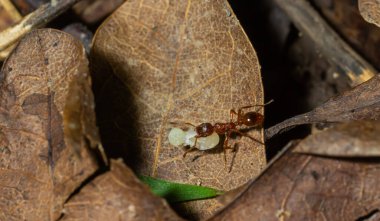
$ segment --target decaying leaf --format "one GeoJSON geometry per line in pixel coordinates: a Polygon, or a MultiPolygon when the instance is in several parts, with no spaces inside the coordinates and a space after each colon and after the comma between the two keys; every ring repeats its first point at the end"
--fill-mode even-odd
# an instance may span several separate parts
{"type": "Polygon", "coordinates": [[[291,118],[269,128],[266,132],[266,140],[277,134],[282,130],[286,128],[298,125],[313,123],[338,122],[345,122],[353,120],[376,120],[380,119],[380,75],[377,75],[369,80],[355,87],[350,90],[330,99],[323,104],[311,111],[291,118]]]}
{"type": "Polygon", "coordinates": [[[294,152],[309,153],[327,156],[350,157],[380,157],[380,150],[379,146],[380,142],[380,121],[352,121],[354,122],[343,123],[335,126],[335,127],[327,129],[312,136],[310,136],[300,142],[300,144],[295,148],[294,152]]]}
{"type": "MultiPolygon", "coordinates": [[[[247,189],[241,193],[239,197],[213,217],[211,221],[224,220],[277,220],[378,220],[380,216],[379,212],[380,204],[380,189],[376,188],[380,180],[380,163],[378,158],[369,158],[365,160],[361,158],[341,159],[328,158],[312,155],[306,155],[292,152],[293,147],[290,147],[275,161],[255,180],[251,181],[247,189]]],[[[319,141],[329,148],[334,148],[334,144],[329,144],[325,141],[319,141]]],[[[355,141],[357,133],[345,138],[355,141]]],[[[356,148],[367,150],[361,143],[357,143],[356,148]]],[[[376,147],[380,150],[380,142],[376,140],[376,147]]]]}
{"type": "MultiPolygon", "coordinates": [[[[184,150],[170,145],[167,138],[169,131],[173,126],[170,122],[189,122],[195,124],[206,122],[229,122],[230,108],[238,108],[246,105],[263,104],[262,86],[257,58],[253,48],[227,2],[223,0],[211,1],[196,0],[190,1],[144,1],[130,0],[123,4],[99,29],[94,38],[93,58],[96,72],[94,78],[97,83],[105,82],[96,88],[97,97],[103,97],[97,106],[101,106],[113,99],[117,105],[124,106],[125,112],[111,115],[106,111],[112,107],[107,106],[98,113],[100,128],[109,128],[102,135],[106,146],[111,148],[128,149],[130,154],[125,154],[126,158],[133,158],[133,162],[127,160],[128,164],[139,174],[156,177],[177,182],[203,185],[222,190],[229,190],[235,188],[256,176],[265,165],[264,145],[245,137],[238,140],[238,151],[227,153],[227,169],[223,159],[223,152],[221,146],[204,154],[197,152],[189,153],[185,159],[182,157],[184,150]],[[111,82],[113,73],[122,81],[127,89],[127,94],[116,97],[107,95],[107,88],[114,90],[111,82]],[[116,133],[122,133],[127,142],[114,145],[116,133]],[[104,79],[98,76],[102,74],[108,76],[104,79]],[[104,70],[107,65],[112,71],[104,70]]],[[[185,208],[192,213],[196,213],[195,217],[205,217],[217,209],[215,201],[192,202],[197,209],[185,208]]],[[[262,128],[249,130],[250,135],[262,140],[262,128]]],[[[252,110],[263,111],[254,108],[252,110]]]]}
{"type": "Polygon", "coordinates": [[[152,220],[182,220],[170,209],[165,200],[155,196],[151,193],[147,186],[143,185],[133,173],[130,169],[125,166],[121,161],[111,160],[111,171],[99,176],[82,188],[80,192],[71,198],[65,205],[65,214],[60,221],[87,220],[98,221],[110,220],[139,221],[152,220]]]}
{"type": "Polygon", "coordinates": [[[55,220],[60,216],[64,201],[80,184],[98,168],[97,163],[89,147],[95,147],[100,144],[95,122],[93,98],[88,71],[88,63],[83,48],[79,42],[69,35],[59,31],[49,29],[33,31],[21,41],[4,64],[0,74],[0,220],[55,220]]]}
{"type": "Polygon", "coordinates": [[[367,22],[372,23],[380,27],[380,0],[359,0],[358,3],[359,8],[360,12],[363,17],[367,22]]]}

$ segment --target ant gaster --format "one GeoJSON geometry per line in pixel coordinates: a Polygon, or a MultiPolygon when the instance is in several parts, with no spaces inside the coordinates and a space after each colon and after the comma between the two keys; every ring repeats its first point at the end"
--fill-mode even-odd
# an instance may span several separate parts
{"type": "Polygon", "coordinates": [[[255,127],[262,126],[264,119],[263,115],[255,111],[244,113],[243,109],[254,107],[263,107],[268,104],[274,100],[272,100],[262,105],[252,105],[248,106],[240,107],[237,112],[231,108],[230,113],[230,121],[227,123],[216,123],[213,125],[210,123],[202,123],[197,126],[190,123],[185,123],[194,127],[197,134],[195,137],[195,141],[194,145],[187,150],[182,157],[185,157],[187,153],[195,149],[196,147],[197,139],[201,137],[205,137],[209,136],[214,132],[220,135],[225,135],[225,138],[223,146],[224,156],[224,160],[226,163],[226,149],[233,149],[228,146],[229,139],[232,133],[236,133],[242,136],[245,136],[261,144],[263,144],[262,142],[252,137],[247,134],[240,131],[240,127],[244,125],[250,128],[255,127]],[[237,117],[236,121],[234,121],[234,115],[238,116],[237,117]]]}

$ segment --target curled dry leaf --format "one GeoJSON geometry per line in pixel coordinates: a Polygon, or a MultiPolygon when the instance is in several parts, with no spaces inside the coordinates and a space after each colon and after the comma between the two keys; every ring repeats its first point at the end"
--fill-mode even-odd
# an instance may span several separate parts
{"type": "Polygon", "coordinates": [[[85,220],[99,221],[110,220],[139,221],[152,220],[182,220],[170,209],[165,200],[153,195],[150,191],[148,187],[141,183],[131,170],[124,165],[122,161],[111,160],[111,170],[97,177],[92,181],[83,187],[80,192],[71,198],[65,205],[65,213],[63,217],[60,221],[85,220]]]}
{"type": "Polygon", "coordinates": [[[0,203],[0,220],[56,220],[60,215],[64,202],[73,191],[89,176],[98,168],[97,163],[88,147],[95,147],[100,143],[95,122],[93,98],[88,71],[88,63],[83,48],[79,42],[69,35],[55,30],[46,29],[33,31],[21,41],[4,64],[0,76],[0,203]]]}
{"type": "Polygon", "coordinates": [[[305,139],[295,148],[294,152],[309,153],[327,156],[350,157],[380,157],[380,121],[354,121],[337,125],[335,127],[327,129],[312,136],[310,136],[305,139]]]}
{"type": "MultiPolygon", "coordinates": [[[[225,220],[231,221],[238,220],[266,220],[271,221],[288,220],[378,220],[380,204],[380,190],[378,186],[380,179],[380,164],[377,158],[363,160],[363,158],[347,160],[321,157],[296,153],[292,152],[292,146],[275,161],[255,180],[251,182],[246,190],[228,206],[216,214],[210,221],[225,220]]],[[[379,142],[376,148],[380,148],[379,142]]]]}
{"type": "Polygon", "coordinates": [[[380,27],[380,0],[359,0],[358,4],[360,13],[365,20],[370,23],[372,23],[380,27]]]}
{"type": "MultiPolygon", "coordinates": [[[[131,0],[123,4],[100,28],[95,36],[92,54],[97,73],[108,75],[104,80],[99,75],[95,75],[96,82],[106,82],[96,87],[101,101],[97,106],[101,106],[112,99],[117,99],[118,106],[124,106],[126,111],[111,115],[107,110],[110,106],[98,112],[100,128],[108,128],[113,133],[101,132],[106,145],[112,143],[109,147],[129,149],[129,153],[125,154],[128,164],[139,174],[151,176],[182,183],[198,184],[222,190],[230,190],[244,183],[259,173],[266,163],[264,146],[245,137],[239,139],[238,152],[227,152],[227,168],[225,168],[221,146],[205,153],[195,152],[189,153],[185,159],[182,156],[185,150],[170,145],[167,136],[173,126],[170,122],[189,122],[195,124],[206,122],[229,122],[230,108],[238,108],[245,105],[262,104],[263,100],[261,80],[257,58],[254,50],[227,2],[223,0],[211,1],[196,0],[190,1],[163,1],[159,2],[131,0]],[[110,86],[114,72],[128,89],[124,99],[107,96],[107,89],[116,90],[110,86]],[[115,144],[115,133],[121,133],[128,142],[115,144]],[[104,70],[108,64],[112,71],[104,70]],[[128,159],[133,158],[132,164],[128,159]]],[[[218,208],[212,199],[193,203],[197,209],[192,209],[196,217],[205,217],[218,208]]],[[[252,136],[262,141],[262,128],[258,128],[248,131],[252,136]]]]}
{"type": "Polygon", "coordinates": [[[277,134],[286,128],[292,127],[298,125],[313,123],[338,122],[345,122],[355,120],[376,120],[380,119],[380,75],[377,75],[369,80],[337,96],[330,99],[323,104],[311,111],[291,118],[269,128],[266,132],[266,140],[277,134]]]}

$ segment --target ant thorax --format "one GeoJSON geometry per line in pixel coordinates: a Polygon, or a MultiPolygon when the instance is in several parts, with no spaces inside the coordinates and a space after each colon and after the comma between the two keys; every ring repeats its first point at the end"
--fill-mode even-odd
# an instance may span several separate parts
{"type": "Polygon", "coordinates": [[[229,130],[236,129],[236,124],[232,122],[228,122],[230,123],[215,123],[214,126],[214,131],[218,134],[224,134],[229,130]]]}
{"type": "MultiPolygon", "coordinates": [[[[172,128],[168,135],[169,143],[174,146],[179,147],[188,146],[193,147],[195,143],[197,132],[193,129],[192,128],[186,131],[181,130],[183,129],[177,128],[172,128]]],[[[217,146],[219,142],[219,136],[217,133],[213,132],[211,135],[203,137],[198,137],[197,140],[195,147],[196,148],[200,150],[206,150],[211,149],[217,146]]]]}

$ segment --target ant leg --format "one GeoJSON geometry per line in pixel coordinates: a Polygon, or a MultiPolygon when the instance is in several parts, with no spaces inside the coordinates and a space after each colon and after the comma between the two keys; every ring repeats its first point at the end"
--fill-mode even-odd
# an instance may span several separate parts
{"type": "Polygon", "coordinates": [[[231,131],[227,131],[229,132],[225,133],[225,138],[223,148],[224,156],[225,168],[227,164],[226,154],[226,150],[229,149],[234,149],[230,147],[229,148],[228,144],[231,133],[231,131]]]}
{"type": "Polygon", "coordinates": [[[197,148],[193,147],[195,146],[191,147],[187,150],[185,152],[183,155],[183,158],[185,158],[187,154],[188,153],[194,150],[195,149],[197,148]]]}
{"type": "Polygon", "coordinates": [[[198,138],[198,136],[195,136],[195,140],[194,145],[184,152],[186,153],[183,154],[183,158],[185,158],[187,154],[188,153],[194,150],[195,149],[197,149],[196,146],[198,138]]]}
{"type": "Polygon", "coordinates": [[[223,146],[224,158],[224,162],[226,167],[226,161],[227,163],[226,156],[226,150],[227,148],[226,147],[228,146],[228,142],[229,138],[226,133],[225,137],[226,135],[223,146]]]}
{"type": "Polygon", "coordinates": [[[230,111],[230,122],[233,122],[233,116],[236,115],[239,117],[238,113],[236,113],[236,111],[232,109],[230,111]]]}
{"type": "Polygon", "coordinates": [[[184,124],[189,125],[193,127],[197,127],[193,124],[188,122],[169,122],[169,124],[179,125],[183,125],[184,124]]]}
{"type": "Polygon", "coordinates": [[[187,122],[184,123],[188,125],[189,125],[195,128],[196,126],[194,124],[187,122]]]}
{"type": "Polygon", "coordinates": [[[246,134],[247,133],[243,133],[240,131],[235,129],[230,131],[240,134],[239,135],[247,137],[255,141],[260,144],[264,145],[264,143],[251,136],[246,134]]]}

